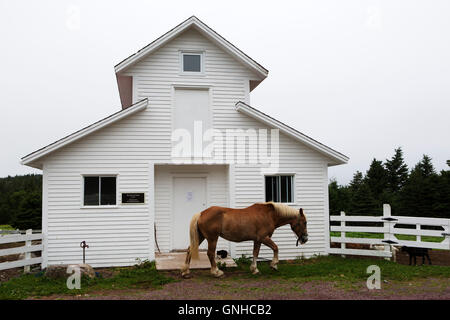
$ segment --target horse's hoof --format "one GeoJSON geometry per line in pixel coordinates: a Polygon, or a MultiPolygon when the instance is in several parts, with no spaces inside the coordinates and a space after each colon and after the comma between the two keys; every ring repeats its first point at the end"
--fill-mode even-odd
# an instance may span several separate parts
{"type": "Polygon", "coordinates": [[[252,274],[255,275],[259,274],[259,270],[257,269],[256,269],[252,271],[252,274]]]}
{"type": "Polygon", "coordinates": [[[192,277],[190,273],[190,270],[189,269],[185,270],[187,269],[181,271],[181,276],[186,279],[187,279],[192,277]]]}
{"type": "Polygon", "coordinates": [[[214,274],[215,277],[218,278],[222,277],[224,274],[224,272],[220,270],[217,270],[214,274]]]}
{"type": "Polygon", "coordinates": [[[272,265],[270,266],[272,270],[277,271],[278,271],[278,266],[276,265],[272,265]]]}

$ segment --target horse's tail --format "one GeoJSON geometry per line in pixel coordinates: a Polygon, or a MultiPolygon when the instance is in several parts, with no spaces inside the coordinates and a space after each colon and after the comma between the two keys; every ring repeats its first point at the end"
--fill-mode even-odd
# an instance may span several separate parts
{"type": "Polygon", "coordinates": [[[198,222],[201,213],[200,212],[195,214],[194,215],[191,220],[190,225],[190,251],[192,259],[198,259],[199,257],[199,237],[198,222]]]}

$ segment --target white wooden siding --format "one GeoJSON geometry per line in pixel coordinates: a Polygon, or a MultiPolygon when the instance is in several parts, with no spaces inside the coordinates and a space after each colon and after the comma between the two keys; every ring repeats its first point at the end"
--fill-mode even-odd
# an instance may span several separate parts
{"type": "Polygon", "coordinates": [[[148,259],[153,232],[149,224],[148,194],[149,158],[152,151],[133,135],[142,121],[141,114],[137,114],[103,129],[48,156],[44,168],[46,177],[47,197],[47,235],[48,247],[47,254],[48,264],[77,263],[82,262],[82,251],[78,243],[85,240],[90,247],[86,250],[86,262],[96,267],[130,265],[135,264],[137,259],[148,259]],[[83,174],[117,174],[117,192],[145,192],[146,201],[145,205],[120,205],[120,196],[117,200],[118,206],[113,208],[82,208],[83,174]]]}
{"type": "MultiPolygon", "coordinates": [[[[79,243],[84,240],[90,245],[86,252],[86,261],[95,267],[106,266],[132,265],[139,259],[152,257],[150,251],[154,250],[153,227],[149,213],[148,191],[152,182],[149,177],[149,162],[170,162],[172,121],[173,85],[195,85],[208,86],[212,94],[213,126],[218,129],[237,128],[266,128],[257,121],[236,111],[234,106],[238,100],[248,102],[249,79],[259,79],[252,72],[192,29],[186,32],[127,70],[122,74],[133,76],[133,87],[138,91],[133,94],[135,101],[145,98],[150,99],[148,108],[96,132],[49,155],[44,160],[45,194],[43,230],[47,231],[48,251],[44,257],[44,264],[81,263],[82,253],[79,243]],[[119,205],[115,208],[81,208],[82,174],[118,174],[118,192],[145,192],[146,205],[119,205]],[[205,51],[205,75],[181,75],[179,71],[179,50],[194,50],[205,51]]],[[[320,154],[285,136],[280,134],[280,172],[295,173],[295,206],[304,208],[308,218],[309,241],[304,248],[295,247],[296,239],[289,227],[283,227],[274,234],[274,240],[280,246],[280,259],[293,258],[302,255],[325,254],[325,239],[324,226],[326,217],[326,160],[320,154]]],[[[234,165],[235,187],[234,202],[236,207],[245,207],[255,202],[264,201],[263,177],[258,166],[234,165]]],[[[156,166],[156,221],[159,245],[162,251],[170,250],[170,223],[166,215],[169,202],[164,168],[156,166]]],[[[228,205],[227,170],[212,170],[211,176],[215,181],[210,205],[228,205]]],[[[251,254],[252,243],[246,242],[235,245],[236,255],[251,254]]],[[[261,256],[268,258],[273,254],[267,249],[262,247],[261,256]]],[[[226,248],[228,244],[221,242],[219,247],[226,248]]]]}

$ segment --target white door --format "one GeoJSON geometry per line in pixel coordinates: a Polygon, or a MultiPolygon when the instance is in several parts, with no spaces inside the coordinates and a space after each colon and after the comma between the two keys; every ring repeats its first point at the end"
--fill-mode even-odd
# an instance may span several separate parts
{"type": "Polygon", "coordinates": [[[203,211],[207,206],[206,178],[202,177],[174,177],[173,200],[173,242],[172,249],[177,250],[181,249],[185,250],[189,245],[189,226],[191,218],[195,213],[203,211]]]}
{"type": "Polygon", "coordinates": [[[183,133],[183,143],[179,140],[173,141],[173,157],[179,159],[200,159],[203,154],[203,136],[206,130],[211,128],[211,117],[209,105],[209,91],[202,89],[175,89],[175,102],[173,116],[173,130],[182,129],[178,134],[183,133]],[[187,146],[184,143],[189,143],[187,146]]]}
{"type": "Polygon", "coordinates": [[[176,89],[175,94],[174,129],[185,129],[189,131],[192,137],[194,134],[194,122],[201,122],[203,132],[211,127],[211,117],[209,105],[209,91],[202,89],[176,89]]]}

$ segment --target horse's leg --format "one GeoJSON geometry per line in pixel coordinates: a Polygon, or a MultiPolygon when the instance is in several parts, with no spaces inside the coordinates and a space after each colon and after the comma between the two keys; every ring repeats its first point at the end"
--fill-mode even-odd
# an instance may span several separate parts
{"type": "Polygon", "coordinates": [[[207,239],[208,241],[208,249],[207,254],[211,264],[211,274],[215,276],[216,277],[220,277],[224,274],[223,271],[219,270],[216,264],[215,259],[216,247],[218,238],[217,237],[214,239],[207,239]]]}
{"type": "Polygon", "coordinates": [[[181,273],[182,277],[183,277],[187,278],[189,276],[190,272],[189,268],[191,259],[191,256],[190,245],[187,250],[185,262],[181,269],[181,273]]]}
{"type": "MultiPolygon", "coordinates": [[[[183,277],[188,277],[190,273],[189,266],[190,266],[191,256],[191,252],[190,247],[188,247],[186,256],[185,263],[181,269],[181,273],[183,277]]],[[[203,242],[204,238],[202,234],[200,232],[199,234],[199,247],[202,242],[203,242]]]]}
{"type": "Polygon", "coordinates": [[[258,241],[254,241],[253,258],[252,264],[250,266],[250,271],[254,274],[258,274],[259,272],[259,270],[257,268],[257,257],[258,257],[261,244],[262,243],[258,241]]]}
{"type": "Polygon", "coordinates": [[[279,261],[278,258],[278,246],[274,243],[270,237],[267,237],[261,242],[273,250],[274,254],[274,256],[270,266],[272,269],[277,270],[277,265],[279,261]]]}

